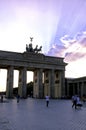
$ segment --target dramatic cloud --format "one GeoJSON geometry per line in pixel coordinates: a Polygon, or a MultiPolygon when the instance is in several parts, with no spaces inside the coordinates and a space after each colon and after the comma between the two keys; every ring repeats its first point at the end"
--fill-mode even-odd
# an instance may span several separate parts
{"type": "Polygon", "coordinates": [[[72,38],[68,35],[64,35],[66,36],[60,38],[61,44],[60,45],[56,44],[53,44],[53,45],[49,52],[47,53],[49,54],[57,56],[65,57],[65,61],[68,62],[75,61],[81,58],[86,57],[86,32],[80,32],[82,33],[77,33],[77,35],[72,38]]]}
{"type": "Polygon", "coordinates": [[[76,77],[74,78],[79,77],[86,76],[86,33],[84,30],[83,32],[79,32],[73,37],[72,37],[68,35],[64,35],[63,37],[59,38],[59,43],[52,44],[52,46],[48,53],[49,56],[49,54],[51,55],[59,57],[64,57],[64,61],[68,63],[68,65],[66,67],[66,71],[65,73],[66,77],[74,77],[72,78],[76,77]]]}

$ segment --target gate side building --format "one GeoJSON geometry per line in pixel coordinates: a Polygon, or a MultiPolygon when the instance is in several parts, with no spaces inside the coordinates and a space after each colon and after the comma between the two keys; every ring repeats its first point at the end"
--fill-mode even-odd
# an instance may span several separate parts
{"type": "Polygon", "coordinates": [[[29,52],[20,53],[14,52],[4,51],[0,51],[0,69],[7,69],[7,76],[6,93],[6,97],[8,98],[12,98],[13,96],[13,90],[14,74],[14,70],[18,70],[19,72],[18,88],[18,92],[21,97],[24,98],[26,97],[27,88],[26,87],[27,71],[33,71],[33,80],[34,84],[33,93],[33,97],[42,98],[46,95],[48,94],[50,97],[55,98],[59,98],[65,95],[65,66],[67,65],[64,61],[63,62],[64,58],[55,57],[47,56],[44,55],[39,53],[29,52]]]}
{"type": "Polygon", "coordinates": [[[78,96],[83,97],[84,94],[86,97],[86,77],[81,77],[79,78],[65,78],[65,95],[68,97],[72,97],[72,95],[80,95],[78,96]]]}

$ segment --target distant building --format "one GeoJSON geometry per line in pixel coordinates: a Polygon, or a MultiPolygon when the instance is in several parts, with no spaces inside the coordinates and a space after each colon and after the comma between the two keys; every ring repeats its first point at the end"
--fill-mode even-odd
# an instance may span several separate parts
{"type": "Polygon", "coordinates": [[[81,77],[79,78],[65,78],[65,95],[69,97],[70,97],[75,94],[76,94],[82,97],[84,95],[86,95],[86,77],[81,77]]]}

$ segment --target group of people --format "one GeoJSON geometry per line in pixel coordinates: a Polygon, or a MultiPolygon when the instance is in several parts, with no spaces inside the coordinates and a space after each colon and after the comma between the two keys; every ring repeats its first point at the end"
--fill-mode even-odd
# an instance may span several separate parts
{"type": "Polygon", "coordinates": [[[77,107],[82,107],[82,102],[81,104],[80,97],[78,95],[74,95],[73,97],[72,95],[72,101],[73,105],[72,103],[72,109],[74,106],[76,110],[77,107]]]}
{"type": "MultiPolygon", "coordinates": [[[[80,97],[78,95],[74,95],[73,97],[72,95],[72,108],[75,107],[73,108],[77,109],[77,107],[82,107],[82,102],[81,104],[80,97]]],[[[50,97],[49,98],[48,93],[45,97],[46,101],[46,107],[50,106],[49,105],[49,101],[50,97]]],[[[20,97],[19,93],[17,96],[17,103],[19,103],[20,97]]],[[[1,102],[3,102],[3,95],[1,95],[1,102]]]]}

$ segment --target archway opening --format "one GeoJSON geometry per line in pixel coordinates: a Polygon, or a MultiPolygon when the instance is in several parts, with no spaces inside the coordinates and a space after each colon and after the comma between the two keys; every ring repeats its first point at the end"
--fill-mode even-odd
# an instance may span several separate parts
{"type": "Polygon", "coordinates": [[[0,93],[3,92],[7,91],[6,90],[6,86],[7,76],[7,70],[5,69],[0,69],[0,93]]]}
{"type": "Polygon", "coordinates": [[[33,71],[27,71],[27,83],[26,81],[27,89],[27,96],[32,97],[33,97],[33,71]]]}

